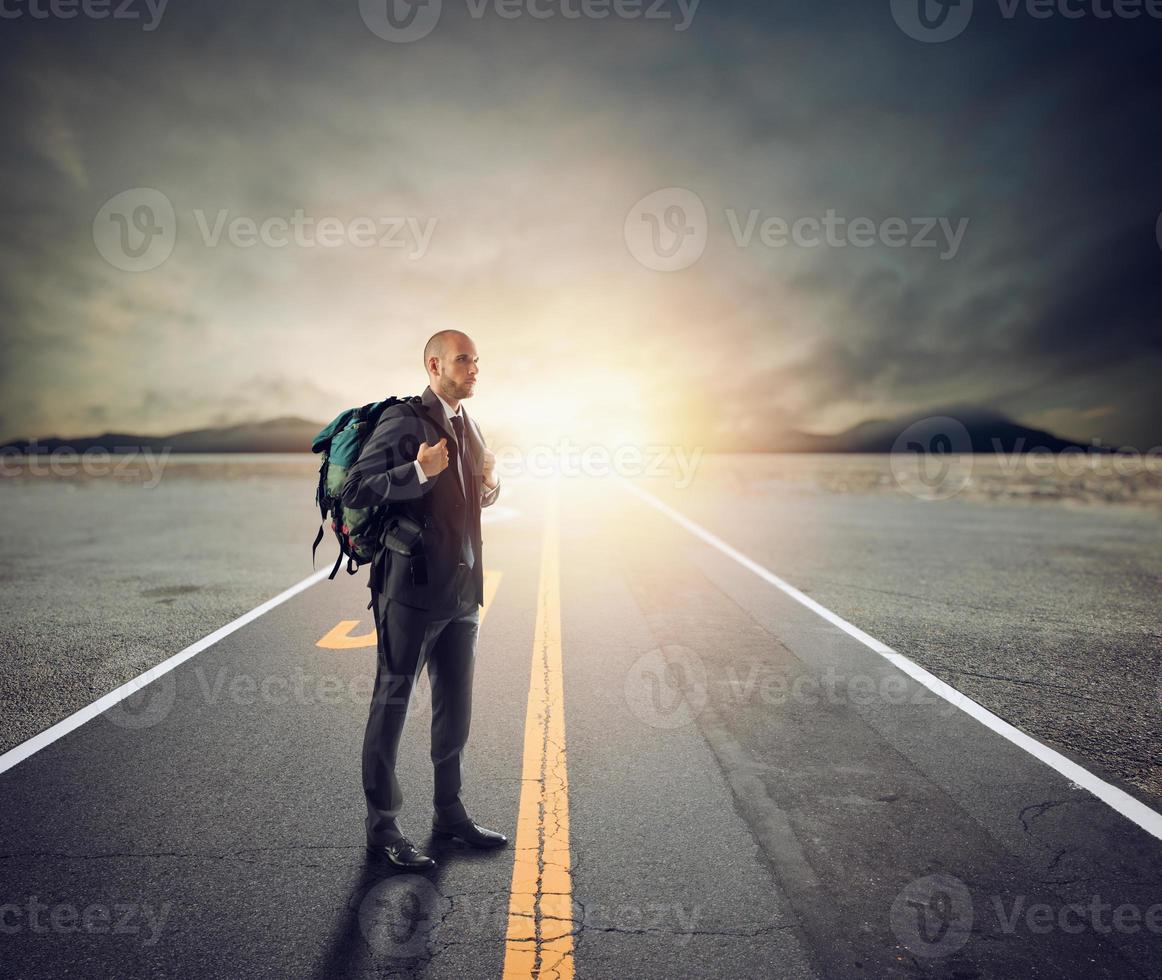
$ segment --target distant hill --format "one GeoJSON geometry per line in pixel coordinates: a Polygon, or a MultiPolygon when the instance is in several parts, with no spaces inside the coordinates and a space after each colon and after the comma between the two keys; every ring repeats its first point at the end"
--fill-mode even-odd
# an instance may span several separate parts
{"type": "MultiPolygon", "coordinates": [[[[312,440],[325,424],[290,416],[259,422],[244,423],[225,427],[189,430],[161,436],[148,436],[120,433],[108,433],[91,437],[60,438],[55,436],[35,440],[35,450],[44,453],[65,448],[80,453],[92,448],[124,452],[148,448],[159,452],[166,448],[172,453],[302,453],[310,451],[312,440]]],[[[0,447],[0,451],[27,451],[28,440],[17,440],[0,447]]]]}
{"type": "Polygon", "coordinates": [[[741,434],[733,439],[718,438],[714,443],[717,452],[860,453],[890,453],[903,432],[908,432],[908,440],[929,444],[933,438],[943,435],[953,437],[953,449],[983,453],[1004,452],[1026,452],[1033,449],[1046,450],[1055,453],[1085,445],[1041,430],[1022,425],[999,413],[974,406],[952,406],[927,409],[890,419],[868,420],[836,434],[816,434],[772,426],[768,432],[741,434]],[[960,429],[941,421],[950,418],[960,424],[960,429]]]}
{"type": "MultiPolygon", "coordinates": [[[[955,418],[964,428],[974,452],[1019,452],[1037,448],[1057,452],[1083,445],[1018,423],[1001,414],[971,406],[934,409],[889,420],[869,420],[837,434],[823,435],[789,431],[757,435],[745,441],[716,445],[716,451],[738,452],[849,453],[890,453],[899,435],[914,424],[922,423],[916,433],[925,442],[948,427],[924,421],[942,417],[955,418]]],[[[178,453],[306,453],[323,423],[290,416],[223,427],[190,430],[163,436],[145,436],[122,433],[106,433],[100,436],[71,438],[49,437],[36,440],[37,451],[46,452],[66,448],[79,453],[91,448],[125,452],[141,448],[178,453]]],[[[28,440],[17,440],[0,447],[0,451],[27,452],[28,440]]]]}
{"type": "Polygon", "coordinates": [[[975,407],[957,407],[927,410],[888,420],[868,420],[837,434],[825,435],[789,432],[772,440],[764,451],[824,453],[890,453],[900,435],[911,427],[917,427],[910,435],[926,441],[940,434],[953,435],[948,425],[934,420],[945,418],[955,419],[963,427],[953,440],[958,451],[966,434],[973,453],[1026,452],[1035,448],[1056,453],[1084,445],[1047,432],[1022,425],[999,413],[975,407]]]}

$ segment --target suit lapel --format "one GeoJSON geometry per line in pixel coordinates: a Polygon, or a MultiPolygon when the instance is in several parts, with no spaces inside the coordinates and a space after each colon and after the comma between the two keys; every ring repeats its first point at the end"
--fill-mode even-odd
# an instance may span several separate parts
{"type": "Polygon", "coordinates": [[[421,401],[428,413],[431,422],[446,435],[451,442],[455,442],[455,434],[446,417],[443,404],[429,385],[421,395],[421,401]]]}
{"type": "MultiPolygon", "coordinates": [[[[453,453],[459,452],[459,448],[454,431],[446,415],[443,403],[428,385],[421,397],[422,403],[428,411],[430,419],[448,439],[453,453]]],[[[476,459],[476,454],[473,445],[474,439],[473,426],[469,420],[462,404],[459,411],[464,421],[465,439],[468,449],[468,459],[476,459]]],[[[467,484],[473,474],[461,472],[460,479],[454,481],[467,503],[467,484]]],[[[455,465],[455,460],[450,460],[449,465],[455,465]]],[[[474,468],[475,464],[471,464],[470,469],[474,468]]]]}

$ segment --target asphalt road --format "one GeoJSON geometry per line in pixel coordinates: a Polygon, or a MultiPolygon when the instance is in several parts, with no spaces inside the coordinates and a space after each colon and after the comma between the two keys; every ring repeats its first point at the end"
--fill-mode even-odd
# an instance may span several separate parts
{"type": "MultiPolygon", "coordinates": [[[[894,664],[614,482],[567,480],[510,485],[485,532],[489,598],[478,647],[473,732],[466,764],[466,799],[476,819],[509,834],[519,847],[482,855],[434,845],[441,868],[430,877],[393,874],[364,857],[358,761],[375,659],[363,577],[309,586],[0,776],[0,973],[4,976],[518,976],[526,949],[543,976],[1162,977],[1162,842],[1057,772],[901,672],[894,664]],[[522,840],[541,855],[535,924],[514,915],[514,862],[528,858],[522,840]],[[569,855],[549,860],[546,841],[565,838],[569,855]],[[529,752],[548,746],[548,761],[530,775],[529,752]],[[530,697],[544,694],[547,709],[529,712],[530,697]]],[[[743,492],[712,512],[705,497],[655,486],[651,490],[786,579],[789,552],[809,578],[809,526],[789,509],[752,523],[743,492]]],[[[429,843],[428,685],[421,683],[401,752],[405,830],[429,843]]],[[[934,615],[912,597],[914,616],[992,657],[1009,642],[1004,615],[934,615]]],[[[849,526],[890,552],[892,511],[865,502],[849,526]]],[[[897,557],[865,555],[871,583],[890,594],[897,557]]],[[[835,608],[905,654],[900,639],[835,608]]],[[[863,570],[856,556],[832,574],[855,580],[863,570]]],[[[826,604],[817,581],[793,581],[826,604]]],[[[894,631],[907,631],[908,617],[888,616],[894,631]]],[[[924,565],[924,534],[910,557],[924,565]]],[[[954,507],[936,523],[956,525],[954,507]]]]}
{"type": "MultiPolygon", "coordinates": [[[[664,480],[649,481],[651,491],[737,546],[811,596],[1005,718],[1162,809],[1162,601],[1162,524],[1157,507],[1100,506],[1062,481],[1037,489],[1062,495],[1057,502],[1025,503],[1020,493],[994,500],[967,493],[948,500],[922,501],[891,488],[877,493],[843,491],[842,482],[856,483],[850,466],[837,466],[828,481],[842,484],[832,492],[799,481],[801,462],[789,457],[735,457],[708,458],[692,485],[678,490],[664,480]]],[[[1026,489],[1019,480],[1010,480],[1009,491],[1026,489]]]]}

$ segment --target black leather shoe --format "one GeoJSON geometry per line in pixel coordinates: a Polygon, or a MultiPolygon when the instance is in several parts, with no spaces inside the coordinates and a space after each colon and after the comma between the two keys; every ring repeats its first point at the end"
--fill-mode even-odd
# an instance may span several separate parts
{"type": "Polygon", "coordinates": [[[415,871],[428,871],[437,868],[437,862],[429,856],[422,853],[406,837],[384,845],[367,844],[367,850],[374,856],[385,859],[397,868],[415,871]]]}
{"type": "Polygon", "coordinates": [[[472,847],[479,848],[494,848],[504,846],[507,842],[506,836],[502,834],[480,826],[470,819],[466,819],[458,823],[452,824],[444,824],[437,822],[433,822],[433,836],[439,839],[457,839],[472,847]]]}

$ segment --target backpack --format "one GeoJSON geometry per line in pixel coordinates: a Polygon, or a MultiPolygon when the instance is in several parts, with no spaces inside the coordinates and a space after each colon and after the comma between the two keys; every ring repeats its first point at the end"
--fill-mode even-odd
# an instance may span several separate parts
{"type": "MultiPolygon", "coordinates": [[[[365,508],[353,508],[343,505],[341,492],[350,468],[355,464],[366,441],[374,430],[384,410],[396,404],[419,405],[421,396],[389,397],[384,400],[344,411],[316,435],[312,443],[312,452],[322,454],[315,500],[320,510],[321,523],[312,546],[312,568],[317,548],[324,535],[327,516],[331,514],[331,527],[338,541],[340,553],[328,578],[333,580],[346,557],[348,574],[356,574],[359,567],[372,561],[382,532],[386,510],[385,505],[375,505],[365,508]]],[[[418,416],[420,411],[413,407],[412,412],[418,416]]]]}

